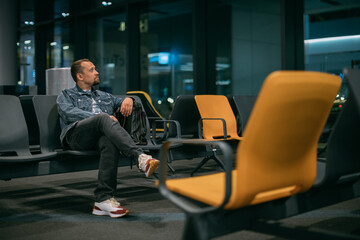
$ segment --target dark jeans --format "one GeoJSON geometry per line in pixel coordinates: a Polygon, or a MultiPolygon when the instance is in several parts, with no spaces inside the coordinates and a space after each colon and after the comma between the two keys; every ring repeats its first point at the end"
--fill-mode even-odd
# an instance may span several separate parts
{"type": "Polygon", "coordinates": [[[72,150],[99,150],[100,152],[99,170],[98,177],[98,185],[94,192],[96,202],[101,202],[110,198],[113,197],[116,190],[117,182],[117,176],[118,160],[121,152],[125,157],[132,157],[136,158],[143,152],[134,142],[131,137],[123,127],[117,122],[111,119],[108,114],[102,114],[102,113],[80,121],[66,134],[66,140],[72,150]]]}

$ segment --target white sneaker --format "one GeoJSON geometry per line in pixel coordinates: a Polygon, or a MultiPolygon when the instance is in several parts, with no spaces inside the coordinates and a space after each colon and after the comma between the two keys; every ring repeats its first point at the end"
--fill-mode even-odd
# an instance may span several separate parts
{"type": "Polygon", "coordinates": [[[119,202],[114,198],[113,197],[108,200],[112,202],[114,206],[119,207],[121,206],[120,202],[119,202]]]}
{"type": "Polygon", "coordinates": [[[113,218],[117,218],[122,217],[128,214],[129,212],[129,210],[123,207],[120,207],[120,203],[113,198],[111,198],[101,202],[95,202],[92,214],[101,216],[108,215],[113,218]]]}
{"type": "Polygon", "coordinates": [[[156,169],[157,169],[160,162],[159,160],[152,158],[152,156],[145,154],[140,154],[138,158],[139,168],[145,173],[146,177],[147,177],[151,176],[156,169]]]}

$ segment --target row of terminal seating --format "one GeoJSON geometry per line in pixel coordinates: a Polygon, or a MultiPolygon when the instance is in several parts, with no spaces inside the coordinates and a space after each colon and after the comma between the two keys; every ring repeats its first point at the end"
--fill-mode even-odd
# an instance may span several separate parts
{"type": "MultiPolygon", "coordinates": [[[[0,179],[7,180],[12,178],[32,176],[68,172],[84,170],[97,169],[98,165],[99,153],[96,151],[78,151],[62,148],[60,141],[60,128],[59,119],[56,101],[57,96],[36,95],[37,96],[22,96],[18,97],[9,95],[0,95],[0,109],[2,113],[0,119],[1,123],[0,130],[0,179]]],[[[146,152],[155,155],[159,152],[161,146],[150,139],[149,123],[147,123],[148,128],[146,134],[147,144],[139,146],[146,152]]],[[[127,159],[122,156],[119,162],[119,166],[132,165],[134,159],[127,159]]],[[[137,96],[133,96],[137,101],[141,102],[137,96]]],[[[125,95],[119,97],[126,97],[125,95]]]]}
{"type": "MultiPolygon", "coordinates": [[[[38,95],[34,96],[19,96],[1,95],[0,107],[3,114],[1,118],[2,125],[1,126],[0,163],[2,167],[0,171],[0,178],[4,179],[75,171],[96,169],[99,155],[97,151],[76,151],[68,149],[64,149],[61,145],[59,137],[60,133],[60,127],[56,102],[57,96],[38,95]]],[[[156,132],[150,133],[151,128],[150,121],[147,122],[147,135],[146,133],[147,145],[139,145],[144,151],[158,157],[163,140],[170,137],[183,138],[198,138],[200,114],[194,96],[179,96],[175,103],[174,110],[168,120],[161,117],[149,117],[154,123],[159,122],[168,129],[159,139],[156,132]]],[[[169,168],[175,173],[175,169],[172,168],[171,163],[172,159],[191,159],[195,157],[204,157],[205,160],[191,173],[194,174],[208,159],[214,159],[223,167],[222,161],[215,156],[215,150],[207,147],[179,147],[180,144],[172,146],[173,152],[170,152],[170,157],[168,163],[169,168]]],[[[119,95],[119,97],[125,97],[130,96],[140,103],[143,102],[139,96],[135,95],[119,95]]],[[[234,119],[234,115],[225,96],[218,96],[224,99],[229,112],[234,119]]],[[[254,101],[256,96],[237,96],[246,101],[250,98],[254,101]]],[[[119,166],[128,165],[129,161],[123,158],[119,162],[119,166]]],[[[242,108],[245,109],[251,108],[253,103],[242,108]]],[[[200,128],[200,135],[202,135],[202,128],[200,128]]],[[[225,118],[228,123],[230,121],[225,118]]]]}
{"type": "MultiPolygon", "coordinates": [[[[350,95],[330,135],[325,159],[316,159],[317,143],[340,85],[339,78],[326,74],[303,72],[277,72],[269,75],[264,84],[259,96],[239,96],[229,97],[210,95],[180,96],[176,99],[172,113],[168,120],[158,116],[151,117],[152,128],[149,121],[147,134],[148,144],[140,147],[156,156],[159,152],[161,161],[159,187],[161,194],[171,200],[185,212],[187,217],[183,239],[207,239],[242,229],[252,229],[268,233],[280,228],[282,234],[287,232],[283,226],[263,222],[258,219],[279,219],[355,197],[360,195],[359,181],[360,157],[356,146],[359,146],[360,98],[360,80],[359,71],[346,70],[350,95]],[[203,165],[208,159],[216,159],[225,170],[217,174],[183,179],[166,180],[168,168],[175,173],[171,166],[171,160],[190,158],[204,157],[203,165]],[[161,123],[164,130],[160,136],[156,133],[157,123],[161,123]],[[216,157],[216,151],[221,151],[224,162],[216,157]],[[206,205],[205,209],[194,204],[194,201],[206,205]]],[[[59,127],[55,96],[0,96],[1,121],[0,132],[0,178],[4,180],[12,178],[93,169],[97,169],[98,155],[97,151],[75,151],[62,148],[59,141],[59,127]]],[[[326,239],[351,239],[355,237],[333,233],[325,235],[326,239]]],[[[146,108],[146,104],[133,91],[132,96],[146,108]]],[[[121,159],[119,166],[129,165],[129,160],[121,159]]],[[[317,235],[312,232],[312,236],[320,240],[324,235],[317,235]]],[[[304,239],[300,233],[298,239],[304,239]]]]}

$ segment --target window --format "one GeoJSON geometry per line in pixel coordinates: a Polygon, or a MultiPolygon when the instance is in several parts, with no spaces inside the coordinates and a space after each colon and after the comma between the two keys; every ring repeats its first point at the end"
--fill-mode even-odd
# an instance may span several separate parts
{"type": "Polygon", "coordinates": [[[69,22],[67,21],[65,22],[56,22],[54,25],[54,33],[52,37],[53,41],[47,42],[47,49],[49,62],[48,64],[48,68],[55,68],[70,67],[74,59],[73,47],[70,41],[69,22]]]}
{"type": "Polygon", "coordinates": [[[141,47],[140,51],[141,77],[141,90],[148,92],[152,99],[154,105],[163,117],[168,117],[171,111],[173,103],[178,95],[193,95],[193,69],[192,46],[192,5],[191,1],[185,0],[183,1],[175,1],[169,3],[165,1],[157,4],[149,4],[148,8],[143,9],[140,19],[140,41],[141,47]]]}
{"type": "Polygon", "coordinates": [[[223,0],[223,5],[227,4],[229,8],[223,7],[223,11],[219,18],[226,18],[229,14],[231,17],[228,24],[224,22],[221,27],[230,32],[223,35],[231,39],[228,40],[222,39],[218,47],[217,60],[217,67],[218,83],[227,84],[229,78],[232,84],[227,86],[232,89],[224,89],[220,91],[218,86],[218,94],[241,95],[257,95],[265,78],[273,71],[281,69],[281,5],[281,1],[277,0],[269,1],[265,0],[243,1],[233,1],[223,0]],[[231,48],[226,48],[227,43],[231,48]]]}
{"type": "MultiPolygon", "coordinates": [[[[324,1],[317,3],[313,1],[305,1],[305,69],[311,71],[327,72],[342,76],[343,68],[360,68],[360,6],[359,1],[342,1],[338,0],[339,5],[324,1]]],[[[344,81],[336,100],[340,104],[346,99],[348,91],[344,81]]]]}
{"type": "Polygon", "coordinates": [[[360,54],[360,5],[357,1],[353,1],[359,6],[354,8],[353,4],[346,5],[342,4],[338,5],[332,5],[331,3],[323,2],[317,5],[310,1],[307,1],[305,7],[306,7],[305,22],[305,42],[306,70],[310,70],[340,74],[344,67],[351,68],[355,67],[359,68],[360,54]]]}
{"type": "Polygon", "coordinates": [[[125,29],[126,27],[125,14],[118,14],[99,18],[89,21],[88,26],[88,52],[89,58],[95,65],[100,75],[100,89],[118,95],[126,93],[126,84],[125,45],[125,29]]]}

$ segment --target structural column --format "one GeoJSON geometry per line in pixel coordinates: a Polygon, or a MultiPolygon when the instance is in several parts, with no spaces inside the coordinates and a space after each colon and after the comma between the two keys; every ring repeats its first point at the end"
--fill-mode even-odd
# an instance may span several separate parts
{"type": "Polygon", "coordinates": [[[282,70],[303,70],[304,68],[304,16],[303,18],[304,10],[304,0],[295,0],[291,1],[283,0],[282,3],[282,17],[281,21],[282,31],[281,29],[282,37],[282,70]]]}
{"type": "Polygon", "coordinates": [[[216,39],[215,41],[216,35],[214,31],[214,22],[216,17],[215,0],[197,0],[193,2],[193,44],[194,88],[194,94],[216,94],[216,87],[215,83],[216,79],[216,39]]]}
{"type": "Polygon", "coordinates": [[[17,45],[16,47],[17,39],[17,1],[9,0],[1,0],[0,3],[0,66],[0,71],[1,75],[0,80],[0,86],[14,85],[18,82],[17,65],[17,45]]]}

